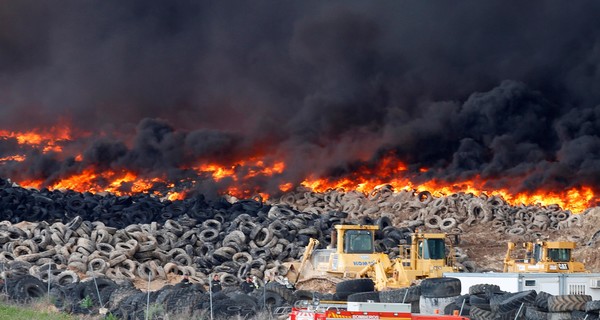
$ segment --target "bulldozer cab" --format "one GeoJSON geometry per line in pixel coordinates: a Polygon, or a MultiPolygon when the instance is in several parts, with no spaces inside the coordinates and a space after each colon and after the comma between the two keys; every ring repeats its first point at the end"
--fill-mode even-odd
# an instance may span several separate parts
{"type": "Polygon", "coordinates": [[[353,230],[355,229],[347,230],[339,229],[343,235],[343,253],[350,254],[370,254],[374,252],[374,235],[372,230],[353,230]]]}
{"type": "Polygon", "coordinates": [[[446,234],[432,233],[420,233],[418,231],[412,235],[410,243],[403,246],[400,254],[404,261],[403,266],[411,266],[411,263],[418,260],[422,261],[425,260],[438,260],[443,261],[444,264],[453,264],[452,258],[454,257],[452,246],[448,241],[446,234]]]}
{"type": "Polygon", "coordinates": [[[446,247],[444,239],[421,239],[418,245],[418,256],[423,259],[433,259],[431,260],[446,259],[446,247]]]}
{"type": "Polygon", "coordinates": [[[543,261],[545,260],[553,262],[568,262],[572,260],[571,253],[574,246],[572,243],[566,242],[546,242],[545,248],[543,242],[539,242],[534,245],[533,258],[535,262],[543,261]],[[543,251],[546,250],[546,252],[543,251]]]}
{"type": "Polygon", "coordinates": [[[333,275],[337,277],[343,277],[350,278],[357,274],[363,268],[380,260],[387,265],[391,264],[389,258],[386,254],[375,252],[375,231],[378,230],[378,226],[370,225],[335,225],[335,229],[330,246],[324,249],[314,249],[315,245],[310,245],[310,250],[306,250],[303,258],[303,262],[300,263],[298,279],[314,276],[325,275],[333,275]]]}
{"type": "Polygon", "coordinates": [[[576,245],[575,242],[565,241],[558,241],[554,242],[546,241],[537,241],[533,243],[531,242],[524,243],[523,246],[525,249],[525,257],[520,259],[513,259],[511,256],[515,246],[513,242],[509,242],[507,252],[504,263],[504,272],[537,272],[560,273],[587,272],[584,267],[583,263],[574,260],[572,256],[572,252],[576,245]]]}

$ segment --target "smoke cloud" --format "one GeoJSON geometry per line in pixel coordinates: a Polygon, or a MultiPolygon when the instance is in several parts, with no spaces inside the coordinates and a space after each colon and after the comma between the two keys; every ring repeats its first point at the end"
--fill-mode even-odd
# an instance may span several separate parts
{"type": "Polygon", "coordinates": [[[276,1],[161,2],[157,1],[100,2],[63,1],[48,3],[29,0],[0,2],[0,128],[6,130],[29,130],[68,122],[81,136],[63,146],[73,154],[40,153],[8,139],[0,140],[0,157],[18,153],[28,156],[25,162],[7,162],[0,167],[0,176],[18,179],[39,179],[49,182],[89,166],[130,169],[150,176],[158,172],[175,179],[191,175],[188,169],[202,160],[229,163],[258,154],[287,162],[287,169],[272,181],[257,181],[272,190],[282,181],[298,183],[309,174],[344,175],[357,163],[368,164],[391,152],[407,164],[415,178],[421,181],[436,178],[457,181],[478,175],[501,185],[506,178],[518,178],[521,184],[502,185],[517,191],[545,188],[559,189],[583,185],[600,186],[600,22],[598,1],[581,1],[577,3],[529,1],[516,7],[501,1],[469,2],[327,1],[280,2],[276,1]],[[83,161],[73,160],[80,152],[83,161]]]}

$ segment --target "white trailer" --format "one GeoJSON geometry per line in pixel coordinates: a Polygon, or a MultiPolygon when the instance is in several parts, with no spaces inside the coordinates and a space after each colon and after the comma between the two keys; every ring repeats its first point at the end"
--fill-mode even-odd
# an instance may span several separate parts
{"type": "Polygon", "coordinates": [[[509,292],[517,292],[530,290],[543,291],[555,295],[583,294],[592,296],[592,300],[600,300],[600,273],[514,273],[444,273],[444,277],[451,277],[460,279],[461,283],[461,294],[467,294],[470,286],[477,284],[494,284],[499,286],[501,290],[509,292]]]}

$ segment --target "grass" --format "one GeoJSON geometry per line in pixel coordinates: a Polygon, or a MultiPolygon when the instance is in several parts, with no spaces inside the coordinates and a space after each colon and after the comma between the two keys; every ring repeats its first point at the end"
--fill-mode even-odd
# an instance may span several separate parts
{"type": "MultiPolygon", "coordinates": [[[[44,299],[25,304],[17,304],[11,301],[6,301],[5,297],[0,297],[0,320],[91,320],[118,319],[116,318],[106,318],[97,314],[95,315],[71,315],[59,312],[50,304],[44,299]]],[[[267,312],[262,311],[251,317],[234,316],[226,317],[215,317],[214,320],[252,320],[256,319],[267,320],[273,320],[278,319],[267,312]]],[[[210,320],[210,314],[208,310],[203,310],[192,319],[188,317],[183,318],[176,315],[164,314],[161,318],[167,320],[210,320]]],[[[150,311],[150,315],[158,315],[163,313],[162,306],[156,305],[151,305],[150,311]]]]}
{"type": "Polygon", "coordinates": [[[44,310],[48,305],[44,306],[41,302],[23,305],[8,304],[4,301],[0,301],[0,320],[5,320],[77,320],[77,318],[70,315],[48,310],[44,310]]]}

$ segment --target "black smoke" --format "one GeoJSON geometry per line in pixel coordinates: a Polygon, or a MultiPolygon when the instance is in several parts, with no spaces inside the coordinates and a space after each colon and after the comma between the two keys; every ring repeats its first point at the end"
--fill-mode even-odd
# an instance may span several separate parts
{"type": "Polygon", "coordinates": [[[150,176],[160,173],[172,179],[204,179],[188,169],[201,161],[230,163],[258,154],[270,159],[284,159],[288,169],[274,179],[255,182],[273,191],[282,182],[298,183],[309,174],[342,176],[359,165],[375,164],[382,155],[394,154],[407,164],[417,182],[435,178],[457,181],[478,175],[497,185],[518,191],[543,188],[560,189],[583,185],[597,186],[600,181],[600,71],[600,22],[596,14],[600,8],[598,1],[562,2],[529,1],[515,6],[503,1],[412,2],[314,1],[292,2],[270,1],[223,1],[213,2],[173,1],[81,2],[3,1],[0,5],[0,129],[27,130],[67,121],[81,132],[93,133],[65,147],[70,156],[29,150],[11,140],[0,140],[1,155],[27,154],[27,162],[5,162],[0,169],[0,175],[20,179],[37,177],[50,183],[92,164],[105,169],[129,169],[150,176]],[[520,184],[502,185],[517,178],[520,184]],[[82,162],[73,158],[82,152],[82,162]],[[422,166],[431,169],[421,174],[422,166]]]}

